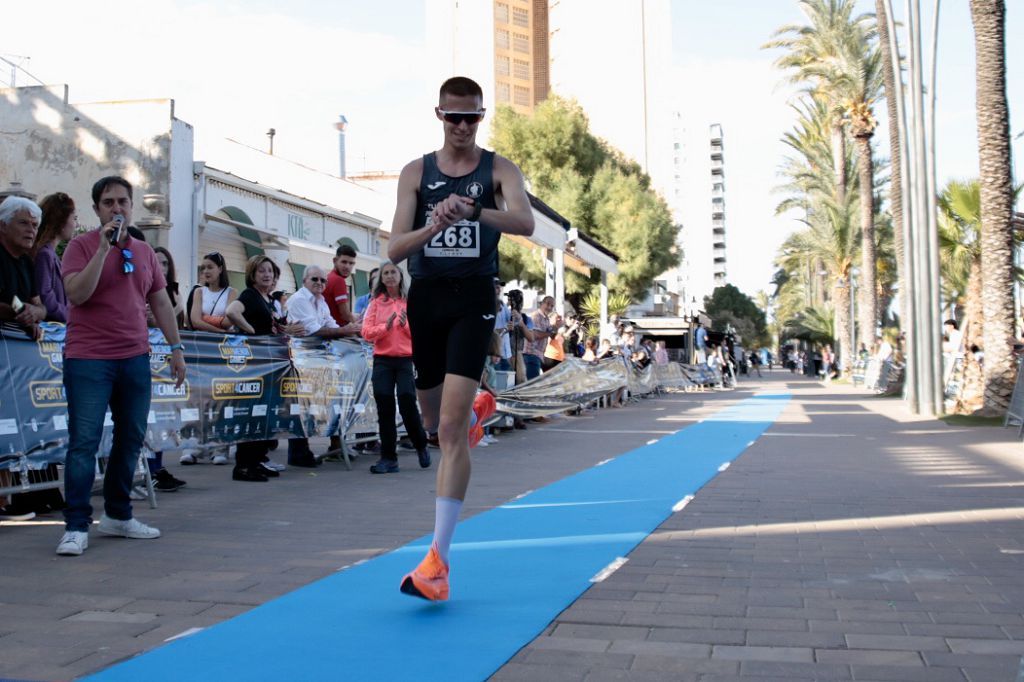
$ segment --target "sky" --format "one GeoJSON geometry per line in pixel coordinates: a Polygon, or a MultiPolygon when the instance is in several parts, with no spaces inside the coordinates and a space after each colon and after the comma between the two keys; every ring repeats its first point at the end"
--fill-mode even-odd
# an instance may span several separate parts
{"type": "MultiPolygon", "coordinates": [[[[194,125],[199,150],[207,138],[228,137],[265,149],[267,128],[275,128],[275,154],[334,172],[339,163],[334,123],[342,113],[350,120],[346,138],[348,173],[399,169],[405,162],[442,141],[431,111],[436,83],[425,83],[419,67],[426,49],[423,0],[292,0],[284,5],[276,0],[217,1],[201,0],[99,0],[95,2],[38,0],[5,6],[5,26],[42,27],[46,30],[7,30],[0,44],[0,55],[19,63],[45,83],[68,83],[72,102],[173,97],[178,117],[194,125]]],[[[785,151],[778,138],[796,121],[788,105],[792,95],[771,65],[778,53],[760,49],[778,26],[804,20],[795,0],[672,0],[673,65],[678,85],[675,100],[664,105],[681,109],[684,119],[698,126],[718,121],[726,131],[729,280],[749,295],[769,287],[775,248],[799,225],[793,216],[774,216],[776,172],[785,151]]],[[[973,37],[967,0],[945,1],[940,19],[937,133],[939,182],[978,175],[974,112],[973,37]]],[[[1024,42],[1007,40],[1012,135],[1019,136],[1024,129],[1024,98],[1024,42]]],[[[1009,0],[1006,35],[1024,35],[1024,6],[1017,0],[1009,0]]],[[[879,107],[878,155],[888,156],[883,105],[879,107]]],[[[930,27],[932,2],[924,1],[924,26],[930,27]]],[[[859,0],[858,10],[873,11],[874,0],[859,0]]],[[[1015,141],[1015,160],[1024,153],[1024,137],[1015,141]]],[[[11,77],[0,64],[0,84],[11,77]]],[[[1024,167],[1016,160],[1017,179],[1024,167]]],[[[19,85],[32,82],[19,74],[19,85]]],[[[896,0],[897,14],[905,4],[896,0]]]]}

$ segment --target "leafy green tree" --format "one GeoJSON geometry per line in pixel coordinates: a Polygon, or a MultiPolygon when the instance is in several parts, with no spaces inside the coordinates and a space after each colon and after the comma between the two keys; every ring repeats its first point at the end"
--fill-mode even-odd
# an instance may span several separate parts
{"type": "MultiPolygon", "coordinates": [[[[507,107],[500,107],[493,123],[491,143],[495,150],[520,165],[533,193],[569,220],[577,229],[600,242],[619,256],[619,273],[611,278],[611,287],[632,297],[640,297],[648,290],[656,277],[681,261],[675,245],[676,229],[667,205],[651,188],[650,179],[637,164],[590,133],[587,117],[577,102],[551,96],[537,107],[532,116],[522,115],[507,107]]],[[[567,277],[567,293],[587,293],[597,280],[567,277]]],[[[510,248],[502,256],[516,259],[516,266],[529,263],[510,248]]],[[[532,267],[523,271],[533,274],[532,267]]]]}
{"type": "Polygon", "coordinates": [[[726,320],[739,319],[748,321],[751,326],[752,334],[747,337],[748,341],[760,340],[765,334],[767,329],[765,312],[758,307],[755,301],[731,284],[726,285],[715,288],[711,295],[704,298],[704,310],[712,319],[716,327],[721,327],[720,320],[726,320]]]}

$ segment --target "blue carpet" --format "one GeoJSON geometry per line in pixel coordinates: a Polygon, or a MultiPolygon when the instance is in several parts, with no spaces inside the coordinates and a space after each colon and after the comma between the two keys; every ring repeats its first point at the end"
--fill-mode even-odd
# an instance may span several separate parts
{"type": "Polygon", "coordinates": [[[722,410],[702,422],[460,523],[453,548],[451,602],[434,604],[399,594],[399,579],[419,561],[431,538],[425,536],[399,549],[309,585],[230,620],[117,665],[87,679],[104,681],[213,680],[483,680],[502,666],[590,586],[589,579],[615,559],[628,553],[672,514],[672,506],[714,477],[723,463],[733,460],[776,420],[788,401],[789,395],[759,395],[722,410]]]}

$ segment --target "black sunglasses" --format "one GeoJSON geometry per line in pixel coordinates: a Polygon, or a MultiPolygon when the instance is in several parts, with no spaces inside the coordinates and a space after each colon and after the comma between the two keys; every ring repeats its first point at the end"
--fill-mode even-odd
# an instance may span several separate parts
{"type": "Polygon", "coordinates": [[[451,112],[440,109],[438,109],[444,120],[455,125],[459,125],[464,122],[470,125],[478,124],[483,118],[485,112],[481,111],[469,112],[451,112]]]}
{"type": "Polygon", "coordinates": [[[310,281],[318,283],[326,283],[327,279],[326,278],[314,277],[309,277],[310,281]]]}

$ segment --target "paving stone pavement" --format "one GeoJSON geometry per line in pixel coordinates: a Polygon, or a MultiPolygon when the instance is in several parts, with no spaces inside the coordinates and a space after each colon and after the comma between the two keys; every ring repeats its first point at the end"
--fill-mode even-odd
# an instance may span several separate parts
{"type": "Polygon", "coordinates": [[[875,398],[844,385],[823,386],[777,372],[765,385],[788,384],[794,398],[776,425],[630,554],[628,563],[584,594],[494,676],[495,680],[852,680],[1022,681],[1024,672],[1024,446],[1007,430],[990,427],[956,427],[911,416],[899,400],[875,398]]]}
{"type": "MultiPolygon", "coordinates": [[[[502,436],[496,445],[474,451],[474,474],[464,514],[475,514],[677,430],[759,390],[790,390],[794,398],[776,425],[630,554],[626,564],[584,594],[493,676],[495,680],[727,680],[731,679],[928,680],[1017,680],[1024,648],[1024,447],[998,428],[958,428],[909,416],[899,400],[873,398],[844,386],[826,386],[777,371],[736,391],[668,394],[622,409],[561,418],[502,436]]],[[[292,469],[266,484],[231,482],[230,467],[168,465],[189,487],[160,497],[158,510],[136,502],[136,515],[164,531],[157,541],[135,541],[92,536],[85,556],[68,558],[52,554],[63,528],[57,514],[20,524],[0,523],[0,678],[65,681],[108,666],[194,628],[208,627],[356,562],[390,550],[433,529],[434,469],[420,471],[413,455],[402,455],[399,475],[371,476],[366,470],[373,458],[360,457],[352,472],[333,462],[314,470],[292,469]]],[[[256,655],[274,655],[273,642],[262,642],[256,655]]]]}

